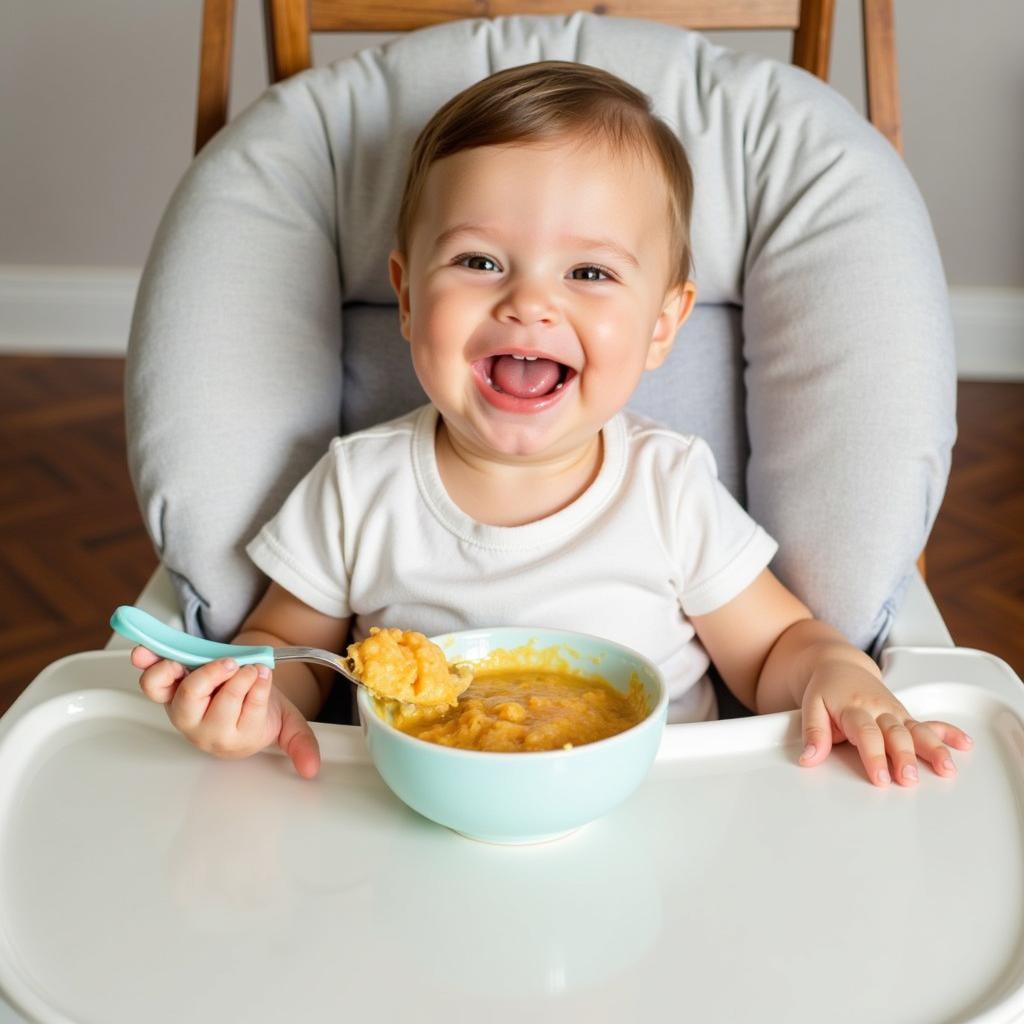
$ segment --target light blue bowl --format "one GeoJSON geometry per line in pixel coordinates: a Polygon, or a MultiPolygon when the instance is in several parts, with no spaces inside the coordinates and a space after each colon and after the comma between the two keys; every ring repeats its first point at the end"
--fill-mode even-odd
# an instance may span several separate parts
{"type": "Polygon", "coordinates": [[[516,649],[531,643],[538,652],[554,648],[572,667],[602,678],[625,694],[634,675],[645,689],[649,713],[641,722],[618,735],[566,750],[506,753],[459,750],[424,741],[398,731],[378,715],[373,697],[360,686],[358,706],[371,757],[383,780],[402,801],[424,816],[470,838],[498,844],[528,844],[558,838],[607,813],[636,790],[652,764],[662,736],[667,713],[667,691],[661,675],[650,661],[624,646],[589,635],[561,630],[502,627],[455,632],[431,638],[443,648],[450,661],[479,661],[498,649],[516,649]]]}

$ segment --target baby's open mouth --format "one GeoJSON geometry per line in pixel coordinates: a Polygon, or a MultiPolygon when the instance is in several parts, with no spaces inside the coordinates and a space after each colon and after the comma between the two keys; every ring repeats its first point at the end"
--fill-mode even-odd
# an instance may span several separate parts
{"type": "Polygon", "coordinates": [[[577,372],[562,362],[543,357],[507,354],[499,354],[481,359],[479,365],[483,376],[489,386],[496,392],[524,399],[533,399],[548,396],[562,389],[577,372]]]}

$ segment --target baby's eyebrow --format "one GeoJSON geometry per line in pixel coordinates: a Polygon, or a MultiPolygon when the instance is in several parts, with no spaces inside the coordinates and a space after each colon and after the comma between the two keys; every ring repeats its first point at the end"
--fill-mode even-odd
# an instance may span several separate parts
{"type": "Polygon", "coordinates": [[[639,261],[628,249],[611,239],[598,239],[575,236],[568,236],[564,240],[576,246],[590,250],[606,251],[618,257],[635,268],[639,269],[639,261]]]}
{"type": "MultiPolygon", "coordinates": [[[[636,269],[640,268],[639,261],[628,249],[610,238],[593,238],[573,235],[562,237],[566,244],[597,251],[604,251],[616,256],[636,269]]],[[[471,233],[483,236],[492,236],[492,232],[483,226],[470,223],[462,223],[446,229],[437,236],[434,243],[434,249],[438,248],[449,242],[456,236],[471,233]]]]}

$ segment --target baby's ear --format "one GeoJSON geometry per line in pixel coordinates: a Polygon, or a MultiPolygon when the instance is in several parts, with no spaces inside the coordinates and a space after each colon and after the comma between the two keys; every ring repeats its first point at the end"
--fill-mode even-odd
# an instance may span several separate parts
{"type": "Polygon", "coordinates": [[[651,370],[661,366],[671,350],[677,333],[692,311],[696,295],[696,285],[692,280],[669,288],[663,303],[662,310],[657,319],[648,352],[645,369],[651,370]]]}
{"type": "Polygon", "coordinates": [[[400,324],[402,335],[406,340],[410,340],[409,332],[411,315],[410,311],[409,288],[406,257],[399,249],[393,249],[389,254],[389,274],[391,283],[399,302],[400,324]]]}

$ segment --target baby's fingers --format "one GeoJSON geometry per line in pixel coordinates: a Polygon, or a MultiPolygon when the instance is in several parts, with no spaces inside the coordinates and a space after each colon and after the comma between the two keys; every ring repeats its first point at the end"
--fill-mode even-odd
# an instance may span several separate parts
{"type": "Polygon", "coordinates": [[[202,720],[210,702],[210,697],[214,690],[238,671],[238,664],[231,658],[217,660],[201,666],[188,674],[178,686],[168,709],[168,714],[173,724],[181,731],[188,732],[195,729],[202,720]]]}
{"type": "Polygon", "coordinates": [[[961,729],[948,723],[940,721],[930,721],[918,724],[926,727],[944,743],[952,746],[959,750],[970,750],[974,742],[969,735],[961,729]]]}
{"type": "Polygon", "coordinates": [[[904,722],[894,714],[886,712],[880,715],[877,720],[877,724],[884,738],[885,747],[892,763],[892,775],[897,782],[905,786],[915,785],[919,779],[917,756],[913,739],[904,722]]]}
{"type": "Polygon", "coordinates": [[[292,761],[297,772],[304,778],[314,778],[319,771],[321,760],[318,742],[308,722],[294,706],[285,701],[282,708],[282,724],[278,739],[278,745],[292,761]]]}
{"type": "Polygon", "coordinates": [[[272,680],[272,676],[270,670],[264,666],[259,666],[257,670],[257,679],[246,695],[238,717],[237,726],[239,733],[261,734],[266,727],[272,680]]]}
{"type": "Polygon", "coordinates": [[[804,746],[799,762],[804,766],[810,766],[818,764],[826,758],[831,750],[833,739],[833,730],[830,715],[823,701],[815,696],[809,696],[805,702],[802,712],[802,727],[804,746]]]}
{"type": "Polygon", "coordinates": [[[133,666],[140,669],[146,669],[153,665],[160,660],[160,656],[140,645],[133,648],[130,653],[130,661],[133,666]]]}
{"type": "Polygon", "coordinates": [[[143,667],[141,662],[148,661],[150,657],[157,660],[151,661],[142,673],[139,680],[140,687],[146,696],[155,702],[166,705],[173,699],[179,681],[187,675],[187,668],[173,661],[160,659],[144,648],[136,648],[132,653],[132,662],[135,667],[143,667]],[[136,651],[143,651],[144,655],[136,656],[136,651]]]}
{"type": "Polygon", "coordinates": [[[910,720],[907,724],[914,742],[915,749],[919,757],[929,763],[937,774],[944,777],[952,777],[956,775],[956,768],[947,747],[943,745],[943,740],[950,742],[959,749],[968,749],[971,744],[970,738],[961,730],[946,723],[933,721],[921,723],[910,720]]]}
{"type": "Polygon", "coordinates": [[[869,712],[862,708],[848,707],[841,714],[840,725],[849,742],[856,746],[870,781],[877,786],[887,786],[891,781],[885,749],[885,740],[877,722],[869,712]]]}
{"type": "Polygon", "coordinates": [[[210,702],[208,708],[203,717],[204,725],[223,735],[233,734],[240,729],[240,719],[243,713],[243,703],[259,682],[257,666],[249,665],[241,668],[223,684],[210,702]]]}

